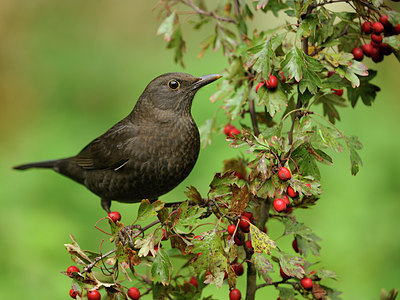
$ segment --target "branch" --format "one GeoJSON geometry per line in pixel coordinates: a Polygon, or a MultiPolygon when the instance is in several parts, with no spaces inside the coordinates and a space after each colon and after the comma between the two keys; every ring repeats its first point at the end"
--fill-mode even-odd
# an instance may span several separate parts
{"type": "Polygon", "coordinates": [[[213,12],[206,11],[202,9],[195,5],[192,1],[188,0],[181,0],[182,3],[193,8],[198,14],[212,17],[220,21],[237,24],[237,21],[233,19],[225,17],[220,17],[222,16],[217,15],[213,12]]]}
{"type": "Polygon", "coordinates": [[[255,136],[258,136],[260,133],[258,126],[257,118],[255,110],[254,98],[249,101],[249,110],[254,133],[255,136]]]}

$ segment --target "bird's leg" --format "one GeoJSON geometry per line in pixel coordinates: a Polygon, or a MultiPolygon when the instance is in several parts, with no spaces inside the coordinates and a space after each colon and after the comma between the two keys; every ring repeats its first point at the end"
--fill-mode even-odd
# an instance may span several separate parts
{"type": "Polygon", "coordinates": [[[111,204],[111,200],[107,199],[101,198],[101,205],[104,210],[108,213],[112,212],[111,211],[110,208],[111,204]]]}

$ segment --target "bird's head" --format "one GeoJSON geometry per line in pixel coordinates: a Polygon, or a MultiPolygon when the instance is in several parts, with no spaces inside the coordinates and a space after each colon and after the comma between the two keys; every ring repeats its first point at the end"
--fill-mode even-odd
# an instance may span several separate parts
{"type": "Polygon", "coordinates": [[[191,107],[193,98],[197,91],[202,87],[220,78],[222,76],[218,74],[213,74],[197,77],[184,73],[175,72],[177,73],[168,73],[158,76],[149,83],[142,95],[140,101],[146,102],[146,105],[151,105],[156,108],[162,110],[182,111],[189,112],[191,107]]]}

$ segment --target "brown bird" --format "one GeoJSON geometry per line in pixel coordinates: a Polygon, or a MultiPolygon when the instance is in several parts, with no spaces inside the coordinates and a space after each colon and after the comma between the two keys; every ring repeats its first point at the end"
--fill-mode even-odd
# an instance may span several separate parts
{"type": "Polygon", "coordinates": [[[214,74],[197,77],[183,73],[167,73],[157,77],[149,83],[129,115],[112,127],[102,135],[92,141],[75,156],[61,159],[30,163],[14,167],[14,169],[23,170],[31,168],[49,168],[85,186],[94,193],[101,197],[101,205],[109,213],[112,200],[121,202],[134,203],[146,199],[153,201],[174,188],[187,177],[193,168],[198,157],[200,146],[199,132],[191,113],[192,101],[197,91],[202,87],[220,78],[222,75],[214,74]]]}

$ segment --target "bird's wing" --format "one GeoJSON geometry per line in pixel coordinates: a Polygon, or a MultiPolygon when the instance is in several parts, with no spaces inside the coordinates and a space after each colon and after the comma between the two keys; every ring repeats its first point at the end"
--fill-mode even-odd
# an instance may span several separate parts
{"type": "Polygon", "coordinates": [[[130,158],[127,154],[125,150],[126,145],[129,141],[134,139],[137,133],[133,126],[128,126],[120,122],[111,128],[105,133],[92,141],[87,146],[83,148],[79,154],[69,160],[85,169],[92,170],[96,170],[113,169],[117,171],[127,164],[130,158]]]}

